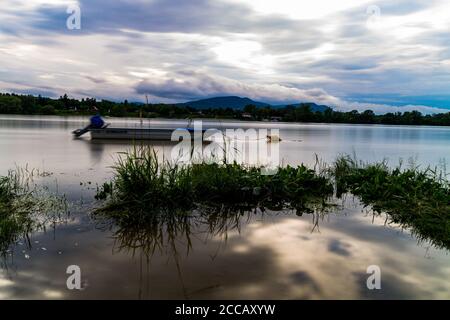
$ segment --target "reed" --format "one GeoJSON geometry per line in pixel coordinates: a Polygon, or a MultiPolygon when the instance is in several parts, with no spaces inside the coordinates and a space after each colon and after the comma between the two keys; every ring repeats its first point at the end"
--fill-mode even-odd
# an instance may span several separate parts
{"type": "Polygon", "coordinates": [[[50,222],[54,222],[60,217],[63,212],[67,212],[67,204],[64,197],[53,195],[33,184],[33,176],[37,172],[24,169],[18,169],[14,171],[9,171],[7,175],[0,177],[0,256],[4,256],[11,245],[20,239],[24,239],[30,245],[28,235],[31,232],[44,227],[50,222]]]}
{"type": "Polygon", "coordinates": [[[25,211],[16,205],[17,195],[20,190],[17,176],[11,172],[6,176],[0,178],[0,253],[4,254],[9,247],[9,245],[28,232],[32,227],[33,221],[25,211]]]}
{"type": "Polygon", "coordinates": [[[336,183],[338,197],[344,193],[349,192],[359,197],[365,206],[370,206],[376,214],[386,213],[391,221],[411,229],[418,238],[424,240],[431,240],[435,246],[450,248],[450,192],[449,181],[443,171],[430,168],[421,169],[417,167],[413,167],[402,169],[402,166],[392,169],[384,162],[369,164],[360,162],[347,156],[343,156],[337,159],[332,168],[336,183]]]}

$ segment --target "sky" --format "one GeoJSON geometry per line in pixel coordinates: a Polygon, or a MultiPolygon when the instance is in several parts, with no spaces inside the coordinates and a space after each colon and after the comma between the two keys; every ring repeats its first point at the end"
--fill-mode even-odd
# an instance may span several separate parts
{"type": "Polygon", "coordinates": [[[74,98],[94,97],[99,99],[141,101],[148,95],[150,101],[172,103],[226,95],[236,95],[274,104],[309,102],[328,105],[342,111],[371,109],[377,113],[417,110],[426,113],[448,112],[450,108],[450,2],[446,0],[382,0],[378,1],[356,0],[209,0],[1,0],[0,5],[0,91],[58,97],[65,93],[74,98]]]}

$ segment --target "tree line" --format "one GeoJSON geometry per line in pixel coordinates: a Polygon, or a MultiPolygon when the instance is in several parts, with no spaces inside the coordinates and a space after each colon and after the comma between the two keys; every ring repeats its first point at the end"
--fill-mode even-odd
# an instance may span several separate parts
{"type": "Polygon", "coordinates": [[[302,122],[325,123],[378,124],[407,125],[433,125],[450,126],[450,113],[424,115],[417,111],[389,113],[378,115],[371,110],[361,112],[354,110],[349,112],[335,111],[330,108],[322,112],[316,111],[307,103],[279,108],[268,107],[257,107],[253,105],[248,105],[242,110],[227,108],[213,108],[200,110],[181,104],[151,104],[131,103],[126,100],[119,102],[89,98],[80,100],[69,98],[66,94],[56,99],[39,96],[10,94],[0,94],[0,114],[55,115],[90,115],[98,113],[104,116],[125,117],[138,117],[153,118],[157,117],[172,118],[212,118],[265,121],[302,122]]]}

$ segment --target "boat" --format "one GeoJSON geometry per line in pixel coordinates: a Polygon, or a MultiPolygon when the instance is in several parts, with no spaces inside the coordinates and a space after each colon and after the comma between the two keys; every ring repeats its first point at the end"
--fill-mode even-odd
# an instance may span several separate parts
{"type": "Polygon", "coordinates": [[[91,136],[91,139],[100,139],[105,140],[109,139],[122,140],[153,140],[172,141],[172,137],[174,137],[175,141],[179,141],[179,137],[186,138],[188,132],[191,139],[195,139],[198,136],[203,140],[206,130],[196,131],[192,128],[190,128],[190,121],[186,128],[161,128],[143,127],[143,126],[131,128],[119,128],[110,127],[109,124],[104,122],[99,115],[90,118],[90,124],[83,128],[73,131],[72,134],[77,138],[78,138],[89,132],[91,136]]]}
{"type": "MultiPolygon", "coordinates": [[[[105,139],[128,140],[154,140],[171,141],[173,135],[177,138],[184,135],[185,132],[189,132],[191,139],[195,138],[194,130],[190,128],[165,129],[163,128],[115,128],[105,127],[107,128],[91,129],[87,130],[91,133],[91,139],[105,139]],[[181,131],[178,133],[175,131],[181,131]]],[[[200,131],[200,136],[203,140],[205,130],[200,131]]]]}

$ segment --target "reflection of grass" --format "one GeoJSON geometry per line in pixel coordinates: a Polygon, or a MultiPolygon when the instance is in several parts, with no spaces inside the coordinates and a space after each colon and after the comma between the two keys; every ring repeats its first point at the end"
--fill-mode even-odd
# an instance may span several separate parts
{"type": "Polygon", "coordinates": [[[450,190],[448,181],[445,176],[431,169],[421,170],[417,168],[401,169],[402,168],[389,169],[385,162],[374,164],[363,164],[348,157],[341,157],[336,161],[333,169],[337,185],[338,195],[348,192],[360,197],[365,205],[370,205],[376,213],[386,212],[392,221],[411,228],[419,239],[430,239],[436,246],[450,248],[450,190]]]}
{"type": "Polygon", "coordinates": [[[117,226],[116,235],[120,249],[131,249],[142,248],[149,253],[167,246],[175,249],[174,240],[180,236],[190,244],[191,227],[207,226],[205,232],[211,235],[226,235],[226,230],[238,228],[242,216],[258,208],[263,209],[281,210],[287,208],[296,210],[297,214],[310,213],[327,208],[327,199],[333,195],[333,185],[325,176],[303,166],[280,168],[274,176],[262,175],[260,169],[233,164],[202,163],[182,166],[165,162],[159,162],[155,153],[151,148],[143,147],[134,149],[118,160],[115,167],[115,177],[112,182],[104,184],[97,194],[97,198],[106,200],[102,207],[96,210],[96,216],[109,218],[117,226]]]}
{"type": "MultiPolygon", "coordinates": [[[[297,214],[310,213],[327,208],[329,198],[333,195],[333,179],[336,183],[337,197],[348,192],[360,197],[365,205],[371,206],[376,213],[386,212],[393,222],[412,229],[419,239],[429,239],[437,246],[450,248],[450,195],[448,179],[429,169],[422,171],[416,168],[405,169],[389,169],[386,163],[364,165],[348,157],[340,157],[330,169],[331,174],[324,175],[304,166],[279,168],[277,174],[270,176],[262,175],[259,169],[235,164],[204,163],[182,166],[158,162],[156,155],[152,149],[143,147],[135,149],[117,162],[115,169],[115,178],[100,189],[96,197],[107,200],[96,213],[112,219],[118,226],[121,237],[125,246],[133,247],[142,246],[144,242],[159,240],[172,234],[184,234],[188,235],[193,216],[200,217],[209,227],[211,233],[219,233],[234,223],[239,223],[239,217],[242,213],[251,211],[257,208],[274,210],[295,209],[297,214]]],[[[156,243],[146,247],[155,247],[156,243]]]]}
{"type": "Polygon", "coordinates": [[[25,171],[10,171],[7,176],[0,177],[0,254],[3,256],[11,244],[22,238],[28,239],[28,233],[43,226],[49,221],[56,218],[55,214],[59,214],[62,210],[66,210],[65,200],[48,194],[44,191],[36,187],[31,188],[29,184],[32,178],[32,173],[26,176],[25,171]]]}

